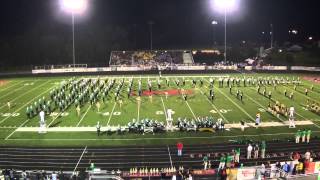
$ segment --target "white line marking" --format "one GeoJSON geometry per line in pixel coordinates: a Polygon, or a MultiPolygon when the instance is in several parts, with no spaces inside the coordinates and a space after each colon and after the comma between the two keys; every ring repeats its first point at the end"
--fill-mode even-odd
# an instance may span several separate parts
{"type": "Polygon", "coordinates": [[[61,115],[61,112],[59,112],[56,117],[54,117],[52,121],[48,124],[47,128],[49,128],[54,121],[61,115]]]}
{"type": "Polygon", "coordinates": [[[25,125],[29,120],[28,118],[26,121],[25,121],[17,128],[4,139],[7,140],[15,133],[17,129],[25,125]]]}
{"type": "Polygon", "coordinates": [[[84,154],[87,148],[87,146],[86,146],[83,151],[75,167],[73,171],[73,174],[75,174],[75,172],[84,154]]]}
{"type": "Polygon", "coordinates": [[[213,87],[216,89],[224,96],[237,107],[239,108],[237,109],[239,109],[248,116],[251,120],[255,121],[255,119],[246,111],[236,103],[229,97],[222,92],[219,88],[213,87]]]}
{"type": "Polygon", "coordinates": [[[138,102],[137,113],[137,121],[139,121],[140,111],[141,101],[142,101],[141,99],[139,104],[138,102]]]}
{"type": "MultiPolygon", "coordinates": [[[[267,112],[268,112],[268,109],[266,108],[261,104],[250,97],[251,96],[246,95],[246,97],[247,97],[256,104],[260,106],[262,108],[267,112]]],[[[279,117],[275,116],[273,117],[275,117],[279,119],[279,120],[283,122],[283,119],[279,117]]],[[[251,87],[250,89],[252,89],[251,87]]]]}
{"type": "MultiPolygon", "coordinates": [[[[48,83],[48,82],[45,83],[39,86],[35,86],[37,87],[32,88],[24,93],[18,96],[11,100],[9,101],[12,102],[21,97],[24,96],[24,95],[29,93],[35,90],[36,89],[37,89],[44,85],[48,83]]],[[[0,109],[1,109],[7,105],[4,105],[0,107],[0,109]]],[[[19,88],[18,89],[25,87],[23,86],[19,88]]],[[[36,80],[35,82],[39,81],[40,80],[36,80]]],[[[15,89],[13,92],[16,91],[15,89]]]]}
{"type": "Polygon", "coordinates": [[[76,127],[78,127],[88,112],[91,107],[91,104],[87,109],[85,113],[83,115],[80,120],[77,124],[76,127]]]}
{"type": "Polygon", "coordinates": [[[315,102],[320,103],[320,102],[314,99],[312,99],[312,97],[306,95],[302,92],[293,90],[290,86],[286,86],[282,85],[281,87],[290,89],[292,92],[297,92],[298,95],[306,97],[308,99],[310,99],[315,102]]]}
{"type": "Polygon", "coordinates": [[[0,97],[1,98],[5,97],[25,87],[23,86],[20,87],[15,89],[7,93],[0,97]]]}
{"type": "Polygon", "coordinates": [[[113,113],[117,103],[115,102],[110,115],[108,120],[107,125],[108,126],[113,115],[113,113]]]}
{"type": "Polygon", "coordinates": [[[169,156],[171,167],[172,169],[173,165],[171,155],[169,146],[167,146],[169,156]]]}
{"type": "MultiPolygon", "coordinates": [[[[50,88],[45,91],[32,99],[26,103],[18,109],[12,113],[15,113],[19,111],[30,103],[36,99],[40,96],[41,96],[50,90],[53,89],[53,88],[54,87],[50,88]]],[[[7,116],[7,117],[1,120],[0,123],[1,124],[2,123],[10,117],[11,116],[7,116]]],[[[48,83],[52,80],[48,81],[46,82],[48,83]]],[[[42,86],[46,84],[46,83],[42,85],[40,86],[42,86]]]]}
{"type": "MultiPolygon", "coordinates": [[[[189,104],[188,101],[186,101],[184,99],[183,94],[182,96],[182,92],[181,94],[182,100],[186,102],[186,103],[190,111],[195,119],[196,121],[197,118],[194,113],[189,104]]],[[[181,89],[179,90],[181,91],[181,89]]]]}
{"type": "Polygon", "coordinates": [[[16,82],[13,83],[15,84],[12,84],[5,88],[1,89],[0,88],[0,92],[6,90],[15,86],[24,82],[26,81],[19,81],[21,82],[18,81],[16,82]]]}
{"type": "Polygon", "coordinates": [[[228,122],[229,124],[229,122],[222,114],[221,112],[220,114],[220,112],[217,108],[205,95],[201,89],[199,89],[202,95],[204,95],[206,100],[208,101],[215,110],[220,116],[221,117],[225,120],[224,121],[228,122]]]}
{"type": "Polygon", "coordinates": [[[162,96],[161,99],[162,103],[164,111],[164,113],[167,120],[167,116],[166,109],[162,96]]]}
{"type": "Polygon", "coordinates": [[[187,101],[185,101],[190,110],[193,115],[196,121],[197,118],[194,113],[189,104],[187,101]]]}

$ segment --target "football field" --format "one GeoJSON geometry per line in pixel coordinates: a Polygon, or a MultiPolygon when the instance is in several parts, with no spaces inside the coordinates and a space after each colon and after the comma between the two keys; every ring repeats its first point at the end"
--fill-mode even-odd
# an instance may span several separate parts
{"type": "MultiPolygon", "coordinates": [[[[311,75],[295,74],[205,74],[203,75],[164,75],[159,79],[157,75],[127,76],[95,76],[19,78],[1,79],[0,90],[0,144],[7,145],[41,146],[60,145],[126,145],[172,143],[181,140],[192,143],[203,143],[245,139],[272,139],[294,137],[294,133],[299,129],[311,129],[314,135],[320,134],[320,113],[309,108],[311,104],[320,104],[320,84],[312,81],[311,75]],[[172,109],[173,124],[177,123],[178,119],[185,119],[189,121],[200,118],[212,117],[214,121],[221,119],[225,124],[230,126],[226,132],[177,132],[136,134],[126,132],[122,134],[113,133],[109,134],[103,132],[108,127],[126,126],[130,122],[146,119],[166,123],[167,110],[172,109]],[[87,99],[80,107],[80,115],[77,111],[75,103],[71,102],[61,111],[52,101],[51,92],[55,89],[61,88],[63,84],[75,82],[97,82],[102,86],[98,93],[98,98],[91,104],[87,99]],[[48,133],[38,134],[40,116],[36,114],[29,119],[26,112],[28,107],[43,98],[52,103],[52,112],[46,114],[45,119],[48,133]],[[301,123],[295,128],[289,129],[287,123],[289,115],[281,114],[277,115],[269,110],[277,103],[289,108],[291,106],[295,108],[295,120],[297,124],[301,123]],[[254,128],[249,125],[255,122],[257,113],[261,115],[261,122],[265,123],[265,127],[254,128]],[[107,95],[103,94],[101,89],[105,88],[110,81],[114,82],[107,95]],[[250,126],[242,133],[237,126],[242,121],[250,126]],[[98,121],[102,127],[102,136],[97,136],[95,130],[98,121]],[[120,94],[116,101],[115,94],[121,83],[123,84],[119,89],[120,94]],[[132,79],[133,85],[128,98],[128,89],[132,79]],[[141,97],[138,97],[139,81],[141,82],[141,97]],[[210,88],[214,94],[214,98],[210,97],[210,88]],[[274,85],[274,79],[280,80],[278,84],[274,85]],[[213,79],[215,85],[209,87],[213,79]],[[258,85],[259,80],[262,84],[258,85]],[[149,90],[150,83],[152,88],[149,90]]],[[[66,95],[70,93],[71,85],[66,88],[66,95]]]]}

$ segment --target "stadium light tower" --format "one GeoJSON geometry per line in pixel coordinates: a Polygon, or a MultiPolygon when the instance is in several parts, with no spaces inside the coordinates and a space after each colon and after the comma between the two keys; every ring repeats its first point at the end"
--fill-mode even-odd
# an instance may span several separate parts
{"type": "Polygon", "coordinates": [[[212,34],[213,45],[213,49],[215,45],[215,34],[214,36],[215,32],[214,34],[215,27],[213,26],[218,25],[218,22],[214,20],[211,22],[211,24],[213,28],[213,32],[212,30],[213,36],[212,34]]]}
{"type": "Polygon", "coordinates": [[[75,68],[75,38],[74,27],[75,15],[79,15],[84,13],[85,12],[87,8],[88,0],[60,0],[60,3],[61,7],[65,12],[70,13],[71,13],[72,17],[72,34],[73,46],[72,44],[73,50],[73,68],[75,68]]]}
{"type": "Polygon", "coordinates": [[[227,52],[227,13],[229,13],[236,10],[238,5],[238,0],[213,0],[211,1],[213,9],[217,10],[216,11],[224,13],[224,18],[225,22],[224,27],[225,27],[224,42],[224,61],[226,64],[227,52]]]}

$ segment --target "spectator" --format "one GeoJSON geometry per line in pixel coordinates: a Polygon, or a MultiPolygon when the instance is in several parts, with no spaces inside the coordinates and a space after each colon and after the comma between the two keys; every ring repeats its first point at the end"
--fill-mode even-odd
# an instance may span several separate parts
{"type": "Polygon", "coordinates": [[[257,143],[254,147],[254,158],[257,159],[258,158],[259,150],[259,146],[257,143]]]}
{"type": "Polygon", "coordinates": [[[182,156],[183,144],[184,143],[178,142],[177,144],[178,156],[182,156]]]}
{"type": "Polygon", "coordinates": [[[177,178],[176,179],[176,174],[173,174],[172,179],[172,180],[176,180],[177,178]]]}
{"type": "Polygon", "coordinates": [[[224,155],[222,155],[220,159],[218,170],[219,173],[220,169],[224,169],[225,165],[226,159],[224,155]]]}
{"type": "Polygon", "coordinates": [[[266,143],[265,141],[262,141],[261,146],[261,158],[264,159],[265,157],[266,143]]]}
{"type": "Polygon", "coordinates": [[[51,175],[51,179],[53,180],[57,180],[57,175],[54,170],[53,173],[51,175]]]}
{"type": "Polygon", "coordinates": [[[62,170],[60,171],[58,177],[59,175],[59,180],[64,180],[65,178],[65,176],[62,170]]]}
{"type": "Polygon", "coordinates": [[[27,178],[27,174],[24,169],[21,174],[21,178],[24,180],[28,179],[27,178]]]}
{"type": "Polygon", "coordinates": [[[303,169],[304,167],[303,162],[299,161],[299,163],[297,165],[296,170],[297,174],[299,174],[303,173],[303,169]]]}
{"type": "Polygon", "coordinates": [[[251,144],[249,144],[247,148],[247,159],[251,159],[252,150],[253,148],[251,144]]]}
{"type": "Polygon", "coordinates": [[[298,161],[300,158],[300,154],[298,152],[294,152],[291,157],[292,157],[292,159],[294,162],[295,160],[297,164],[298,162],[298,161]]]}
{"type": "Polygon", "coordinates": [[[311,155],[311,154],[308,150],[305,154],[305,159],[306,161],[310,161],[311,155]]]}
{"type": "Polygon", "coordinates": [[[235,156],[234,161],[237,163],[239,163],[240,155],[240,148],[236,148],[235,151],[235,156]]]}
{"type": "Polygon", "coordinates": [[[220,175],[221,179],[220,177],[221,180],[226,180],[227,178],[227,173],[226,168],[223,168],[220,175]]]}
{"type": "Polygon", "coordinates": [[[203,158],[204,171],[205,170],[207,170],[208,164],[208,157],[205,155],[203,158]]]}
{"type": "Polygon", "coordinates": [[[281,177],[286,177],[290,171],[290,166],[286,161],[285,163],[282,167],[282,172],[281,177]]]}
{"type": "Polygon", "coordinates": [[[226,157],[226,167],[229,168],[230,168],[232,163],[234,159],[233,160],[233,156],[228,153],[226,157]]]}
{"type": "Polygon", "coordinates": [[[13,169],[10,169],[9,174],[10,179],[14,179],[14,173],[13,169]]]}
{"type": "Polygon", "coordinates": [[[2,171],[0,171],[0,180],[4,180],[5,178],[5,177],[2,171]]]}

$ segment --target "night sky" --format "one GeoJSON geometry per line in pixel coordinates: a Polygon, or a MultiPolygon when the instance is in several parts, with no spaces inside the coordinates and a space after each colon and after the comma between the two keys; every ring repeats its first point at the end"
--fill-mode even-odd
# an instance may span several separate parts
{"type": "MultiPolygon", "coordinates": [[[[124,29],[131,44],[136,44],[133,46],[127,46],[120,43],[125,48],[145,49],[149,47],[149,29],[148,22],[153,21],[154,48],[188,48],[197,46],[209,46],[213,39],[219,43],[222,43],[224,30],[223,23],[223,15],[214,11],[210,5],[209,0],[90,0],[87,12],[83,15],[76,17],[76,38],[83,31],[90,31],[91,26],[98,25],[101,27],[109,27],[116,26],[124,29]],[[214,27],[210,24],[212,20],[217,20],[219,24],[214,27]]],[[[271,23],[273,24],[275,39],[279,44],[289,39],[288,30],[295,29],[300,32],[295,38],[301,40],[305,40],[308,36],[312,36],[318,40],[320,36],[319,10],[320,4],[318,0],[240,0],[241,6],[237,11],[228,15],[228,43],[235,43],[243,41],[241,40],[256,42],[268,42],[269,36],[261,34],[262,31],[269,32],[271,23]]],[[[70,32],[71,26],[71,15],[61,11],[58,0],[8,0],[1,3],[0,10],[0,19],[1,23],[0,34],[0,40],[5,40],[13,37],[22,36],[33,28],[39,25],[45,26],[51,31],[39,32],[40,34],[62,32],[67,36],[71,36],[70,32]]]]}

